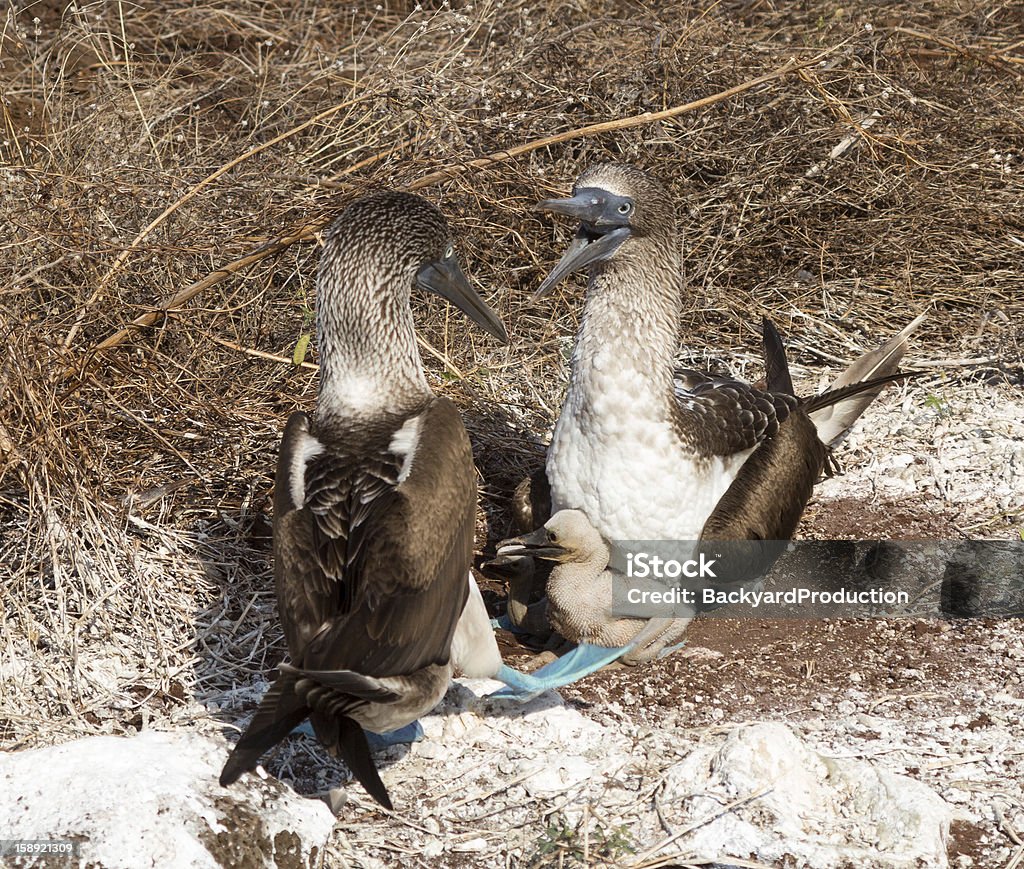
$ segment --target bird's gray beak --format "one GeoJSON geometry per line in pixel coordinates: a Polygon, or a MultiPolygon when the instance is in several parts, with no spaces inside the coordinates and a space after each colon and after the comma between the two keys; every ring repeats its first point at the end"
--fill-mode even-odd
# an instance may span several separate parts
{"type": "Polygon", "coordinates": [[[507,540],[500,544],[497,550],[497,560],[525,556],[559,562],[565,560],[569,553],[566,549],[552,542],[547,528],[541,527],[529,534],[507,540]]]}
{"type": "Polygon", "coordinates": [[[538,204],[537,209],[564,215],[581,221],[581,225],[575,237],[553,270],[545,279],[534,294],[534,299],[543,297],[567,276],[595,263],[607,260],[632,233],[628,223],[617,220],[609,220],[607,198],[596,194],[591,190],[581,190],[572,198],[544,200],[538,204]]]}
{"type": "Polygon", "coordinates": [[[417,285],[444,298],[456,306],[477,324],[504,344],[508,343],[508,336],[502,321],[469,284],[454,256],[424,264],[417,273],[416,278],[417,285]]]}

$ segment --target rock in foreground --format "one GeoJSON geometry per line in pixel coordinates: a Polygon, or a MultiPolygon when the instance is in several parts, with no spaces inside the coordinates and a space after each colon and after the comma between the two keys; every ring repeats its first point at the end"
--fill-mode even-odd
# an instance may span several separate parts
{"type": "Polygon", "coordinates": [[[194,867],[300,867],[316,865],[335,820],[322,801],[302,798],[277,781],[248,776],[228,790],[216,782],[228,749],[223,742],[196,734],[147,731],[133,738],[107,736],[85,738],[57,746],[0,755],[0,815],[4,820],[4,837],[11,839],[71,839],[79,842],[80,865],[100,865],[106,869],[185,866],[194,867]]]}
{"type": "Polygon", "coordinates": [[[881,768],[866,760],[830,758],[816,753],[783,724],[765,723],[732,730],[727,736],[700,747],[667,774],[665,800],[682,799],[692,822],[715,817],[685,842],[695,854],[727,852],[739,856],[751,854],[763,861],[790,861],[818,867],[945,867],[947,862],[946,842],[954,810],[925,784],[881,768]],[[759,794],[734,812],[722,812],[723,806],[759,794]]]}

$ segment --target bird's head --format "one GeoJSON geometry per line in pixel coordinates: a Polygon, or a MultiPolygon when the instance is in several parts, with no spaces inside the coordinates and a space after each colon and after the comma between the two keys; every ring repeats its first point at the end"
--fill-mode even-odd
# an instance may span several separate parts
{"type": "Polygon", "coordinates": [[[400,287],[418,287],[436,294],[451,302],[491,335],[507,344],[508,336],[500,319],[469,284],[459,265],[454,241],[446,219],[436,207],[419,196],[397,191],[388,191],[368,196],[353,202],[332,226],[329,239],[333,262],[325,263],[324,268],[343,267],[347,264],[362,266],[381,281],[400,287]]]}
{"type": "Polygon", "coordinates": [[[535,293],[535,298],[546,294],[568,275],[585,268],[592,268],[612,260],[628,247],[630,240],[674,233],[674,211],[671,196],[665,187],[651,176],[636,168],[619,164],[599,164],[586,170],[578,179],[569,198],[544,200],[536,206],[541,210],[567,216],[581,221],[576,235],[558,263],[535,293]]]}
{"type": "Polygon", "coordinates": [[[607,564],[608,550],[601,536],[581,510],[567,509],[558,512],[542,527],[529,534],[507,540],[500,545],[497,551],[499,560],[527,556],[557,563],[588,562],[597,557],[603,557],[607,564]]]}

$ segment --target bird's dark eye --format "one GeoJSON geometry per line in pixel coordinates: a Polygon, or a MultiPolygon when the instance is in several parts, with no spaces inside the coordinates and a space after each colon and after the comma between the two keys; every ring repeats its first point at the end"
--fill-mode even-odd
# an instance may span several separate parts
{"type": "Polygon", "coordinates": [[[557,542],[558,537],[556,533],[552,531],[548,531],[549,541],[553,543],[557,542]]]}
{"type": "Polygon", "coordinates": [[[632,203],[628,202],[623,202],[618,206],[617,210],[620,214],[624,215],[628,215],[632,211],[633,207],[632,203]]]}
{"type": "Polygon", "coordinates": [[[453,244],[448,244],[444,254],[444,258],[447,259],[451,258],[454,254],[454,248],[453,244]]]}

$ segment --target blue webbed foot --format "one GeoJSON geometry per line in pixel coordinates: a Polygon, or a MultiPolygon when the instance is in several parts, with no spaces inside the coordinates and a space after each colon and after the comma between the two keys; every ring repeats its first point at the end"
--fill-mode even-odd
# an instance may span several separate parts
{"type": "MultiPolygon", "coordinates": [[[[396,730],[380,734],[367,731],[365,733],[369,747],[372,752],[380,751],[390,746],[418,742],[424,738],[424,732],[418,720],[396,730]]],[[[306,720],[291,732],[315,737],[315,733],[310,722],[306,720]]]]}
{"type": "Polygon", "coordinates": [[[686,646],[686,641],[685,641],[669,646],[661,650],[658,654],[658,659],[662,659],[686,646]]]}
{"type": "Polygon", "coordinates": [[[490,623],[493,630],[501,629],[514,632],[516,630],[507,613],[497,618],[491,618],[490,623]]]}
{"type": "Polygon", "coordinates": [[[368,731],[365,734],[371,751],[376,752],[395,745],[415,743],[424,739],[424,732],[419,720],[393,731],[379,734],[368,731]]]}
{"type": "Polygon", "coordinates": [[[629,651],[632,646],[616,647],[611,648],[586,644],[581,644],[570,652],[531,674],[520,673],[504,664],[494,677],[508,686],[489,696],[497,698],[507,698],[522,702],[526,702],[546,691],[570,684],[616,660],[629,651]]]}
{"type": "Polygon", "coordinates": [[[511,619],[508,613],[496,618],[492,618],[490,621],[492,629],[502,629],[510,632],[516,636],[535,636],[537,628],[530,630],[523,626],[515,624],[511,619]]]}

